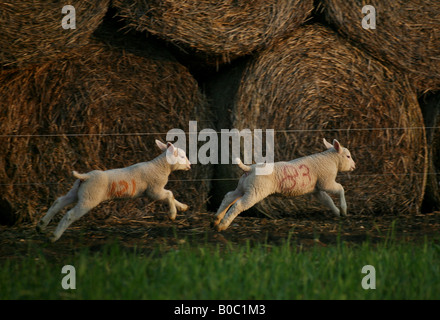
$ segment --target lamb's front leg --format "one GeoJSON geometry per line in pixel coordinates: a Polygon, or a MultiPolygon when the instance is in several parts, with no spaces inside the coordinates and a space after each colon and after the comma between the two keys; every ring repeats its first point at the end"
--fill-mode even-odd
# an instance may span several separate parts
{"type": "Polygon", "coordinates": [[[332,211],[335,215],[339,217],[340,215],[340,211],[335,205],[332,198],[324,191],[319,191],[315,193],[316,198],[323,204],[332,210],[332,211]]]}
{"type": "Polygon", "coordinates": [[[345,198],[345,194],[343,186],[335,181],[334,182],[327,185],[323,188],[325,191],[338,195],[340,200],[341,212],[343,216],[347,216],[347,206],[345,198]]]}
{"type": "Polygon", "coordinates": [[[341,184],[341,189],[338,191],[340,198],[341,211],[343,216],[347,216],[347,206],[345,198],[345,193],[343,188],[341,184]]]}
{"type": "Polygon", "coordinates": [[[188,210],[189,206],[180,202],[174,198],[174,202],[176,207],[177,207],[178,210],[183,212],[187,210],[188,210]]]}
{"type": "Polygon", "coordinates": [[[184,208],[184,204],[182,204],[176,200],[175,199],[173,193],[169,190],[163,189],[149,194],[150,197],[154,200],[163,200],[167,201],[169,208],[169,217],[171,220],[175,220],[177,213],[176,205],[176,201],[177,201],[180,208],[184,208]]]}

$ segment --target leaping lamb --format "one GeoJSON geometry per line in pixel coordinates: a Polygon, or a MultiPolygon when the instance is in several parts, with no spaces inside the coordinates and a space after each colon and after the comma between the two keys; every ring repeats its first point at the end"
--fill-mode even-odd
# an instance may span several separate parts
{"type": "Polygon", "coordinates": [[[75,206],[67,212],[59,223],[50,240],[54,242],[60,238],[64,231],[68,228],[70,224],[77,220],[102,202],[110,199],[119,198],[132,198],[140,196],[144,194],[153,200],[167,200],[169,207],[169,215],[170,219],[174,220],[177,213],[177,208],[180,211],[186,211],[188,206],[176,200],[172,192],[164,188],[168,181],[168,176],[172,171],[181,170],[189,170],[191,165],[183,149],[176,148],[171,142],[166,145],[158,140],[156,140],[156,144],[164,152],[151,161],[147,162],[138,163],[128,167],[104,171],[96,170],[83,174],[73,171],[73,175],[77,178],[71,190],[65,195],[58,198],[37,225],[37,231],[42,232],[47,226],[56,213],[68,205],[76,202],[75,206]]]}
{"type": "Polygon", "coordinates": [[[323,139],[327,151],[303,157],[287,162],[274,162],[272,172],[266,175],[256,174],[256,165],[246,166],[237,157],[236,162],[244,172],[239,181],[237,188],[233,191],[227,193],[217,211],[213,224],[218,231],[225,230],[237,216],[271,194],[280,194],[291,197],[312,193],[325,205],[329,207],[335,215],[339,216],[340,212],[327,192],[339,195],[342,215],[347,216],[347,207],[343,186],[335,181],[338,172],[351,171],[355,170],[355,163],[352,158],[349,150],[341,146],[337,140],[333,140],[333,145],[323,139]]]}

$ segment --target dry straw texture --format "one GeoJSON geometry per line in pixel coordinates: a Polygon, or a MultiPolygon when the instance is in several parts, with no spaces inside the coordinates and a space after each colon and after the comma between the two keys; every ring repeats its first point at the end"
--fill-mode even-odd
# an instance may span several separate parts
{"type": "Polygon", "coordinates": [[[335,26],[341,33],[375,57],[386,63],[390,63],[411,75],[411,84],[420,91],[440,89],[440,1],[424,0],[414,0],[410,1],[404,0],[322,0],[326,20],[335,26]],[[362,13],[362,8],[365,4],[375,6],[376,14],[376,29],[366,30],[362,28],[361,21],[367,15],[362,13]]]}
{"type": "MultiPolygon", "coordinates": [[[[273,128],[278,131],[275,136],[275,161],[289,160],[324,150],[322,137],[330,141],[335,138],[350,149],[357,164],[357,170],[350,174],[340,174],[337,180],[344,186],[351,214],[364,213],[402,213],[418,211],[423,197],[426,177],[426,143],[422,117],[416,97],[405,79],[389,70],[377,61],[343,41],[333,32],[319,25],[310,25],[297,30],[288,38],[264,51],[246,68],[231,111],[232,126],[240,129],[273,128]]],[[[323,212],[323,207],[310,201],[309,197],[290,199],[272,197],[259,203],[256,208],[271,217],[294,213],[323,212]]],[[[223,176],[235,176],[231,172],[223,176]]]]}
{"type": "MultiPolygon", "coordinates": [[[[151,160],[161,153],[154,143],[155,138],[165,141],[164,133],[173,128],[188,129],[188,120],[198,120],[200,129],[204,125],[211,127],[207,119],[206,101],[193,77],[163,49],[150,42],[141,47],[132,47],[136,40],[128,36],[114,35],[124,41],[113,40],[106,44],[98,40],[80,49],[74,50],[54,61],[25,69],[3,71],[0,75],[0,120],[0,182],[0,194],[3,219],[14,222],[33,220],[43,213],[56,198],[66,192],[74,182],[71,171],[87,172],[94,169],[107,169],[123,167],[139,162],[151,160]],[[132,133],[157,133],[149,135],[132,135],[132,133]],[[4,135],[25,135],[19,138],[4,135]],[[57,135],[39,137],[34,135],[57,135]]],[[[175,192],[176,198],[190,205],[194,211],[205,206],[209,183],[197,179],[210,177],[211,169],[207,166],[194,166],[192,171],[173,173],[169,179],[182,179],[182,182],[170,182],[168,186],[175,192]]],[[[166,207],[146,206],[149,201],[140,200],[118,201],[110,205],[101,205],[97,213],[109,213],[118,215],[141,214],[146,210],[167,210],[166,207]]],[[[103,33],[105,39],[109,34],[103,33]]]]}
{"type": "Polygon", "coordinates": [[[56,55],[87,44],[91,35],[101,22],[108,8],[109,0],[74,0],[70,1],[50,0],[24,0],[16,1],[0,0],[0,66],[21,66],[32,63],[38,63],[52,59],[56,55]],[[73,5],[76,13],[76,29],[70,29],[66,30],[62,28],[62,20],[66,15],[61,12],[64,5],[73,5]]]}
{"type": "Polygon", "coordinates": [[[285,0],[275,1],[259,0],[253,1],[217,0],[164,0],[138,0],[122,1],[116,0],[112,3],[118,10],[121,17],[125,18],[131,28],[141,31],[147,31],[181,47],[194,49],[203,57],[217,59],[219,63],[226,62],[238,56],[245,55],[266,45],[271,41],[291,31],[305,21],[310,14],[313,7],[313,0],[285,0]]]}

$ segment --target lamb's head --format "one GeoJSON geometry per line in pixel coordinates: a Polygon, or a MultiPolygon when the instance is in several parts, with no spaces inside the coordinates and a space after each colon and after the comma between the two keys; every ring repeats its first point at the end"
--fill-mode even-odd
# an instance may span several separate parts
{"type": "Polygon", "coordinates": [[[333,149],[337,154],[340,159],[339,164],[339,171],[353,171],[355,168],[355,163],[352,158],[351,155],[350,151],[346,148],[342,147],[340,143],[335,139],[333,140],[333,144],[329,144],[324,137],[323,141],[328,150],[329,149],[333,148],[333,149]]]}
{"type": "Polygon", "coordinates": [[[190,170],[191,168],[191,164],[186,155],[185,151],[182,149],[175,147],[172,143],[168,142],[169,143],[165,144],[158,140],[155,141],[157,145],[162,151],[166,152],[166,157],[168,164],[170,164],[173,171],[178,170],[190,170]]]}

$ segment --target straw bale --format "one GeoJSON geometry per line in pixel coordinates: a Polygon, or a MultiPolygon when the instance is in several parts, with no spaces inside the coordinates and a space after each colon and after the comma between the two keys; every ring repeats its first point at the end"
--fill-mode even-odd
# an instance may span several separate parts
{"type": "Polygon", "coordinates": [[[192,50],[207,63],[222,63],[227,62],[239,56],[246,55],[267,45],[272,39],[281,37],[296,28],[308,18],[313,8],[313,0],[287,0],[275,1],[259,0],[253,1],[217,0],[168,0],[164,1],[160,0],[134,0],[126,1],[114,0],[113,4],[117,9],[121,17],[125,19],[130,27],[140,31],[146,31],[175,44],[185,50],[192,50]]]}
{"type": "Polygon", "coordinates": [[[101,23],[108,8],[109,0],[74,0],[70,1],[50,0],[40,1],[32,0],[10,1],[0,0],[0,67],[14,67],[47,61],[58,55],[74,48],[83,46],[88,43],[90,37],[94,31],[101,23]],[[62,8],[66,5],[71,5],[75,8],[76,18],[76,29],[62,29],[62,19],[67,15],[62,13],[62,8]]]}
{"type": "MultiPolygon", "coordinates": [[[[103,32],[89,44],[79,49],[72,50],[54,61],[23,69],[7,70],[0,73],[0,146],[0,209],[3,223],[18,223],[24,221],[35,221],[57,197],[65,193],[73,184],[72,170],[87,172],[94,169],[112,169],[150,160],[160,154],[160,150],[155,146],[154,139],[165,140],[167,131],[176,127],[188,131],[188,120],[197,120],[200,129],[211,127],[206,100],[197,83],[187,70],[161,47],[151,41],[136,45],[136,39],[112,33],[103,32]]],[[[192,210],[200,210],[204,207],[210,183],[200,178],[210,178],[211,167],[194,165],[192,171],[173,173],[169,178],[183,181],[169,182],[168,186],[179,200],[190,205],[192,210]]],[[[142,214],[146,211],[158,212],[168,209],[160,205],[147,205],[149,201],[140,199],[128,201],[115,201],[94,210],[95,214],[118,215],[142,214]]]]}
{"type": "Polygon", "coordinates": [[[399,68],[409,74],[412,83],[419,92],[440,89],[440,2],[428,0],[350,0],[322,0],[323,10],[326,20],[334,26],[342,34],[378,59],[385,63],[389,63],[399,68]],[[361,12],[364,5],[372,5],[376,12],[376,29],[363,29],[361,22],[366,15],[361,12]]]}
{"type": "MultiPolygon", "coordinates": [[[[422,116],[416,97],[407,80],[343,40],[335,33],[317,24],[299,28],[288,38],[261,52],[245,69],[230,111],[230,127],[241,129],[276,129],[274,161],[285,161],[325,150],[321,139],[337,139],[350,150],[357,164],[356,171],[339,175],[337,180],[345,187],[350,214],[395,213],[419,212],[426,181],[426,143],[422,116]]],[[[270,197],[255,206],[257,210],[269,216],[282,216],[286,214],[320,212],[326,210],[309,196],[290,199],[270,197]]],[[[229,169],[223,169],[223,178],[239,177],[236,165],[229,165],[229,169]]],[[[220,180],[213,188],[223,193],[232,189],[220,180]]],[[[224,90],[220,85],[216,90],[224,90]]]]}

